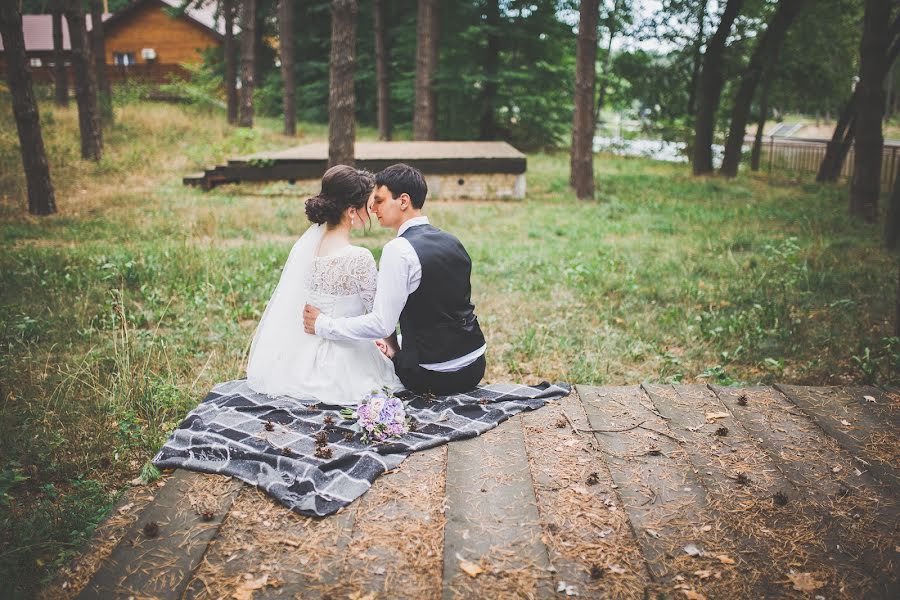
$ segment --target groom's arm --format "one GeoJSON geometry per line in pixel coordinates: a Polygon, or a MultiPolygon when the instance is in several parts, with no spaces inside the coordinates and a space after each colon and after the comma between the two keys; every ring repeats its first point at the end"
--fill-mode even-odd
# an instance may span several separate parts
{"type": "Polygon", "coordinates": [[[333,318],[320,314],[315,320],[315,334],[327,339],[338,340],[374,340],[388,337],[395,332],[399,318],[409,295],[418,285],[421,275],[421,267],[416,269],[417,261],[410,261],[409,252],[413,249],[405,239],[397,238],[386,245],[382,254],[373,309],[371,313],[357,317],[333,318]]]}

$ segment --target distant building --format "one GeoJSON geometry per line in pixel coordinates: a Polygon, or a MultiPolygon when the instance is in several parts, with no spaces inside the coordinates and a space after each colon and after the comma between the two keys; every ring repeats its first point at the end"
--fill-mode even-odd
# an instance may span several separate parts
{"type": "MultiPolygon", "coordinates": [[[[220,46],[224,41],[224,19],[216,16],[217,1],[208,0],[199,8],[189,8],[182,14],[176,15],[181,0],[137,0],[119,12],[103,15],[107,71],[110,82],[134,80],[152,83],[165,83],[171,76],[184,77],[187,73],[181,65],[201,63],[203,50],[220,46]]],[[[23,16],[23,29],[27,54],[34,79],[40,82],[53,82],[53,63],[52,14],[29,14],[23,16]]],[[[70,62],[71,49],[67,22],[63,17],[63,47],[66,64],[70,62]]],[[[0,72],[5,73],[5,62],[2,42],[0,42],[0,72]]],[[[87,15],[87,29],[91,30],[91,16],[87,15]]]]}

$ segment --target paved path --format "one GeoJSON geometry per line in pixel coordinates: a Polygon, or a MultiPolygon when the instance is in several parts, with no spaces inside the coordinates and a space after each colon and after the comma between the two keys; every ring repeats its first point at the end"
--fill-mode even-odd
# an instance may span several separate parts
{"type": "Polygon", "coordinates": [[[756,387],[744,389],[697,385],[677,386],[647,385],[624,387],[578,386],[571,396],[531,413],[516,416],[483,436],[412,455],[399,469],[380,478],[366,495],[339,514],[319,520],[293,515],[257,490],[224,478],[176,471],[130,522],[117,545],[107,544],[91,570],[45,591],[48,597],[271,598],[550,598],[576,594],[581,598],[760,598],[900,598],[898,583],[898,422],[900,394],[869,388],[756,387]],[[158,524],[158,533],[145,527],[151,521],[158,524]]]}

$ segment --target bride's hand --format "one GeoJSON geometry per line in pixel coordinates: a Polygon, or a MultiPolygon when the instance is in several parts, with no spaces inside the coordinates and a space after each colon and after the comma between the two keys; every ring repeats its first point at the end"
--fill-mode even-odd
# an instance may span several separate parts
{"type": "Polygon", "coordinates": [[[304,328],[307,334],[316,335],[315,328],[316,321],[320,313],[319,309],[308,304],[304,308],[303,312],[304,328]]]}
{"type": "Polygon", "coordinates": [[[382,339],[374,340],[376,345],[381,351],[387,357],[392,359],[394,355],[394,351],[386,341],[382,339]]]}

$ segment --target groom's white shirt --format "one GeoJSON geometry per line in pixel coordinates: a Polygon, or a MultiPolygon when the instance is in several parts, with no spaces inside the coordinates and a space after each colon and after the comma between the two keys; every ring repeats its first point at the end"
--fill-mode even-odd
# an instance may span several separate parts
{"type": "MultiPolygon", "coordinates": [[[[372,312],[358,317],[333,318],[320,314],[315,323],[316,335],[333,340],[373,340],[387,337],[395,331],[399,318],[408,298],[420,285],[422,273],[421,264],[415,251],[409,241],[400,236],[409,228],[430,223],[427,216],[410,219],[399,228],[397,237],[386,244],[383,249],[379,268],[375,298],[372,312]]],[[[475,361],[486,351],[486,344],[474,352],[445,362],[419,365],[425,369],[441,372],[451,372],[459,370],[475,361]]]]}

